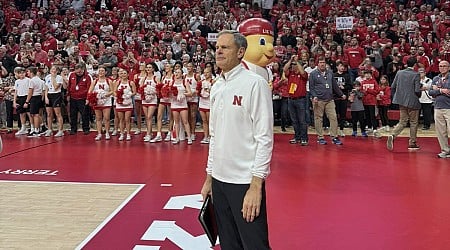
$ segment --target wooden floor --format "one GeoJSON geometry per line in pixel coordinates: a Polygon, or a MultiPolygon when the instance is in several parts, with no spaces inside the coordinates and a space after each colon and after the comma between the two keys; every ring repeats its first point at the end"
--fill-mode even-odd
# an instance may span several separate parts
{"type": "MultiPolygon", "coordinates": [[[[4,149],[0,156],[0,249],[211,249],[197,221],[197,214],[201,204],[199,193],[203,181],[208,146],[200,144],[198,139],[193,145],[162,143],[143,143],[141,137],[134,136],[132,141],[94,141],[95,133],[86,136],[81,133],[61,138],[36,138],[16,137],[11,134],[2,134],[4,149]]],[[[291,133],[276,133],[271,175],[267,182],[268,208],[270,238],[272,249],[450,249],[450,201],[448,194],[450,187],[450,160],[436,158],[439,148],[433,130],[420,132],[419,144],[423,148],[418,151],[407,151],[407,138],[396,138],[393,152],[385,150],[386,139],[344,137],[342,147],[330,144],[323,146],[315,143],[315,136],[310,134],[310,146],[290,145],[291,133]]]]}

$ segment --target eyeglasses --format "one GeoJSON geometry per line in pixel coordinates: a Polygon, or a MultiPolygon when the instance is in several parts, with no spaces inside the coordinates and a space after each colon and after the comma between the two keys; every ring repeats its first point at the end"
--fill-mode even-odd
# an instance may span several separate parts
{"type": "Polygon", "coordinates": [[[440,68],[444,68],[449,67],[448,65],[439,65],[440,68]]]}

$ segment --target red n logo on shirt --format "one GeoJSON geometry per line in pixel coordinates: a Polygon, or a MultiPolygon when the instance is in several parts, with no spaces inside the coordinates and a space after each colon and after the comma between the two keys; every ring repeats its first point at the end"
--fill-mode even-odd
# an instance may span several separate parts
{"type": "Polygon", "coordinates": [[[105,90],[105,86],[103,85],[99,85],[98,88],[104,90],[105,90]]]}
{"type": "Polygon", "coordinates": [[[241,96],[235,96],[237,95],[234,96],[233,105],[236,105],[241,106],[242,100],[243,97],[241,96]]]}

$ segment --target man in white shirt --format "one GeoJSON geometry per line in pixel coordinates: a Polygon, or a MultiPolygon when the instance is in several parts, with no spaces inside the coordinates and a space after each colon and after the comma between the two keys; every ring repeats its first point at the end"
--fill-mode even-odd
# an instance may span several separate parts
{"type": "Polygon", "coordinates": [[[265,187],[265,180],[269,174],[273,145],[273,122],[272,95],[267,81],[257,74],[245,69],[241,64],[247,45],[246,37],[235,31],[225,30],[219,33],[216,48],[216,62],[222,73],[217,79],[211,90],[210,99],[211,104],[210,115],[210,143],[208,161],[206,170],[207,176],[201,191],[203,198],[212,195],[218,227],[218,231],[222,249],[269,249],[265,187]]]}

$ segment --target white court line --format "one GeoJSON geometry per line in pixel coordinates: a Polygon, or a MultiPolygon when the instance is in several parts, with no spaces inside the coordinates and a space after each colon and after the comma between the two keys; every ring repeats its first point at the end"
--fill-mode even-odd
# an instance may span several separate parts
{"type": "Polygon", "coordinates": [[[78,185],[82,184],[97,185],[118,185],[116,186],[125,185],[136,185],[137,189],[124,200],[106,219],[78,245],[75,249],[77,250],[81,250],[101,229],[119,213],[122,208],[126,206],[132,198],[137,195],[137,194],[146,184],[135,184],[113,183],[99,183],[77,182],[61,182],[39,181],[22,181],[4,180],[0,180],[0,182],[22,183],[55,184],[63,184],[78,185]]]}

